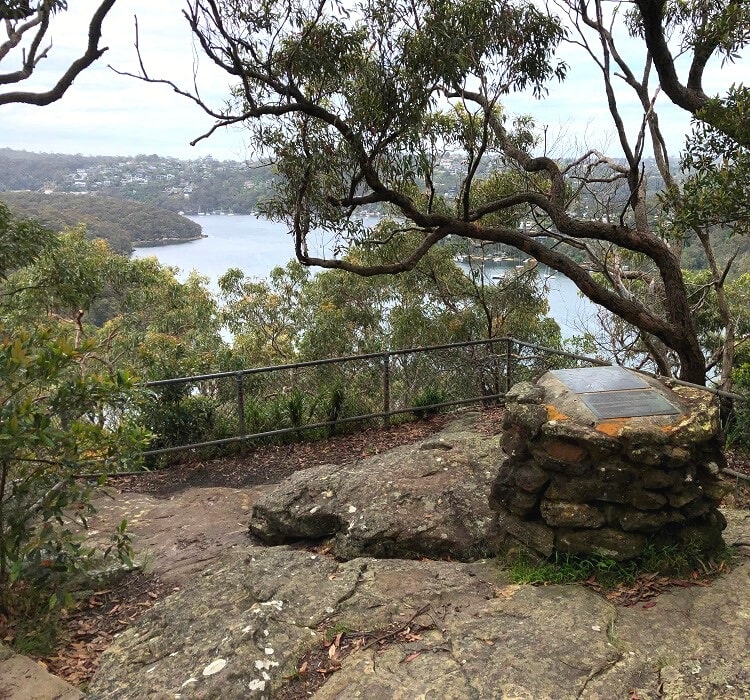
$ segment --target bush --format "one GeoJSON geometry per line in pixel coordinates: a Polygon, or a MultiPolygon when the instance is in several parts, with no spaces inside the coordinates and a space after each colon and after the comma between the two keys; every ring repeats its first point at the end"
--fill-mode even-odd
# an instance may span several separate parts
{"type": "MultiPolygon", "coordinates": [[[[64,339],[44,330],[7,334],[0,324],[0,383],[5,391],[0,403],[0,612],[11,618],[15,612],[45,607],[52,610],[70,603],[70,585],[75,576],[98,564],[102,557],[83,545],[79,533],[93,509],[90,502],[91,489],[74,476],[91,468],[101,472],[131,466],[148,436],[129,419],[137,388],[125,373],[91,374],[85,372],[85,355],[93,349],[87,346],[75,349],[64,339]]],[[[129,555],[123,528],[113,552],[126,559],[129,555]]]]}
{"type": "Polygon", "coordinates": [[[413,412],[416,418],[422,419],[427,415],[432,415],[437,414],[441,409],[434,404],[440,404],[449,400],[448,394],[443,390],[432,387],[427,387],[418,395],[414,401],[415,410],[413,412]]]}

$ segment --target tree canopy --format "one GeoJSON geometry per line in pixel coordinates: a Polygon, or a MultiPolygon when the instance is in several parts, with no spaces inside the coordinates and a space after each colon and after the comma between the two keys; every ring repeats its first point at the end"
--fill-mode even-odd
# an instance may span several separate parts
{"type": "MultiPolygon", "coordinates": [[[[450,235],[510,245],[569,277],[585,295],[639,330],[659,371],[703,384],[707,363],[693,320],[693,311],[680,267],[681,242],[664,226],[665,218],[648,202],[643,160],[651,149],[668,192],[675,183],[655,108],[658,91],[650,82],[655,71],[670,98],[742,150],[746,125],[729,102],[707,97],[703,70],[714,55],[732,61],[748,41],[748,12],[742,3],[670,3],[648,0],[626,3],[558,1],[554,14],[522,0],[376,0],[353,7],[333,0],[266,0],[250,5],[207,0],[188,0],[185,14],[200,48],[234,80],[230,103],[217,110],[178,85],[168,84],[203,106],[216,122],[204,137],[223,125],[244,123],[257,150],[274,165],[281,179],[264,211],[268,216],[287,221],[295,235],[296,256],[305,264],[371,275],[411,270],[433,246],[450,235]],[[546,153],[532,118],[512,118],[502,107],[503,95],[524,89],[542,97],[550,80],[563,80],[569,68],[555,54],[562,41],[578,43],[602,71],[602,92],[622,154],[619,159],[591,150],[561,160],[546,153]],[[386,208],[405,224],[389,237],[410,237],[414,244],[388,260],[367,264],[342,256],[323,258],[310,255],[306,242],[309,231],[323,228],[338,236],[340,252],[366,235],[353,211],[375,205],[386,208]],[[464,154],[457,197],[440,196],[434,185],[435,167],[446,152],[464,154]],[[634,92],[644,112],[639,131],[630,133],[624,123],[614,88],[617,79],[634,92]],[[582,216],[575,206],[576,195],[594,183],[611,183],[618,193],[601,198],[596,216],[582,216]],[[627,64],[618,48],[622,38],[641,37],[645,65],[640,73],[627,64]],[[686,81],[678,78],[676,56],[688,54],[692,61],[686,81]],[[634,278],[646,279],[650,295],[637,295],[627,287],[634,278]]],[[[736,89],[741,104],[747,104],[744,89],[736,89]]]]}

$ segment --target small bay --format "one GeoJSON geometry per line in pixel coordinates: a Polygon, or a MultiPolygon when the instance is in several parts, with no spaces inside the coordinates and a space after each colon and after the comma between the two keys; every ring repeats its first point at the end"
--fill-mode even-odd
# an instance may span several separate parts
{"type": "MultiPolygon", "coordinates": [[[[186,217],[202,225],[205,238],[179,244],[135,249],[133,256],[139,258],[154,256],[163,264],[179,268],[179,278],[183,280],[192,269],[209,278],[209,286],[214,292],[218,291],[217,279],[232,267],[240,268],[248,277],[261,279],[267,277],[273,268],[284,265],[294,257],[294,242],[285,225],[254,215],[205,215],[186,217]]],[[[593,323],[597,307],[579,293],[573,282],[561,274],[548,270],[540,272],[540,279],[546,285],[550,314],[560,324],[564,338],[581,335],[586,327],[593,323]]],[[[513,263],[488,263],[485,275],[503,275],[513,270],[513,263]]],[[[311,242],[314,248],[311,252],[319,256],[332,246],[322,238],[311,242]]]]}

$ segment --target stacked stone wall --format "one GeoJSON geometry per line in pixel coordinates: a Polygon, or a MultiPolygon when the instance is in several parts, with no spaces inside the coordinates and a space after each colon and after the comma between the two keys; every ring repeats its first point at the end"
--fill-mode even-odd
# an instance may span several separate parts
{"type": "Polygon", "coordinates": [[[596,553],[621,560],[639,557],[650,544],[659,547],[671,545],[690,546],[706,552],[718,547],[726,522],[718,508],[725,491],[717,476],[724,463],[721,446],[718,410],[709,392],[675,386],[672,391],[688,409],[674,425],[649,418],[629,419],[583,424],[559,411],[554,391],[539,385],[523,384],[515,386],[507,398],[504,443],[507,456],[492,487],[491,506],[497,511],[499,530],[546,557],[556,551],[580,554],[596,553]]]}

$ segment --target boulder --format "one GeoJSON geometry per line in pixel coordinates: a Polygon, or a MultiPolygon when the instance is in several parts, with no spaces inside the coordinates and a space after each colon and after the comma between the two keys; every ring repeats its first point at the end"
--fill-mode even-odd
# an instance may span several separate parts
{"type": "Polygon", "coordinates": [[[4,700],[82,700],[84,696],[79,690],[57,677],[51,674],[41,665],[29,658],[15,653],[0,641],[0,697],[4,700]]]}
{"type": "Polygon", "coordinates": [[[494,550],[494,516],[488,501],[491,483],[504,456],[498,436],[479,435],[476,431],[477,412],[467,412],[440,433],[423,442],[405,446],[346,465],[324,465],[297,472],[254,505],[249,530],[265,544],[279,544],[302,540],[330,540],[333,554],[343,560],[363,556],[420,558],[448,558],[467,561],[479,558],[494,550]]]}

